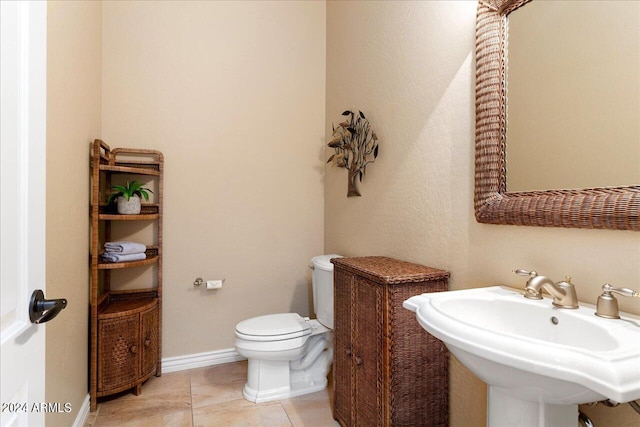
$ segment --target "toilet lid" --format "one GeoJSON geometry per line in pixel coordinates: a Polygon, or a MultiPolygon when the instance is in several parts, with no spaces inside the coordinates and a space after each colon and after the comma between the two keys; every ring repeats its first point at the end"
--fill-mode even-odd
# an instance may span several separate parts
{"type": "Polygon", "coordinates": [[[342,258],[342,255],[332,254],[327,255],[322,255],[311,258],[311,262],[315,268],[319,268],[326,271],[331,272],[333,271],[334,267],[330,260],[334,258],[342,258]]]}
{"type": "Polygon", "coordinates": [[[308,322],[296,313],[280,313],[260,316],[245,320],[236,325],[236,334],[242,336],[247,339],[262,340],[287,339],[311,334],[311,328],[308,322]]]}

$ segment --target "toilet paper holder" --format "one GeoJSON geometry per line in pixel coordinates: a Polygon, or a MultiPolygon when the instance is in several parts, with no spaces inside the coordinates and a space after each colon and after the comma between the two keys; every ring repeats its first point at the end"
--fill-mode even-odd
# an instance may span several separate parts
{"type": "MultiPolygon", "coordinates": [[[[207,285],[207,281],[200,277],[198,277],[194,280],[193,285],[194,287],[198,287],[202,285],[207,285]]],[[[224,284],[224,283],[226,279],[223,279],[219,280],[220,284],[224,284]]]]}

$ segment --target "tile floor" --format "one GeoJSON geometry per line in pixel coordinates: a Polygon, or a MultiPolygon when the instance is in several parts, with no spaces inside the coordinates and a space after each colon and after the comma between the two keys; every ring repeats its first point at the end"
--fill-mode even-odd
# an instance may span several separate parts
{"type": "Polygon", "coordinates": [[[213,427],[250,427],[254,426],[277,427],[281,426],[292,427],[334,427],[339,425],[332,417],[331,409],[333,394],[330,388],[319,392],[281,401],[256,404],[246,401],[241,394],[246,380],[247,365],[245,361],[165,374],[158,378],[153,377],[143,385],[141,395],[136,396],[131,393],[125,393],[101,400],[96,411],[89,415],[85,427],[117,426],[122,427],[194,426],[213,427]]]}

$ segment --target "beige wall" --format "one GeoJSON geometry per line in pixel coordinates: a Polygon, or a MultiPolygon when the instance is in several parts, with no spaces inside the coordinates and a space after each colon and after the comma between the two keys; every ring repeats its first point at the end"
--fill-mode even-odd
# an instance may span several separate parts
{"type": "MultiPolygon", "coordinates": [[[[640,234],[635,232],[502,226],[476,224],[473,212],[475,41],[475,22],[476,2],[394,2],[330,1],[327,5],[327,102],[325,132],[329,133],[345,108],[363,109],[380,137],[380,155],[360,186],[362,197],[346,199],[346,171],[327,167],[325,181],[325,253],[335,252],[350,256],[386,255],[449,270],[451,274],[450,287],[456,289],[504,284],[520,288],[524,281],[510,272],[515,268],[531,268],[555,278],[572,275],[582,301],[594,303],[602,284],[608,281],[620,286],[638,287],[640,282],[640,234]]],[[[451,427],[485,426],[485,386],[454,360],[452,368],[451,401],[451,427]]],[[[612,409],[599,406],[587,410],[599,427],[631,426],[638,416],[626,405],[612,409]]],[[[620,302],[623,310],[640,314],[638,302],[625,300],[620,302]]]]}
{"type": "Polygon", "coordinates": [[[113,147],[146,147],[161,150],[165,156],[163,358],[232,348],[234,326],[238,322],[254,315],[292,311],[309,315],[309,259],[323,252],[323,166],[325,51],[325,2],[147,2],[103,2],[103,139],[113,147]],[[195,290],[192,283],[196,277],[227,279],[222,291],[195,290]]]}
{"type": "Polygon", "coordinates": [[[47,426],[71,426],[88,392],[88,287],[89,267],[88,263],[89,225],[88,213],[89,193],[89,143],[101,134],[101,7],[99,2],[55,2],[48,2],[47,37],[47,169],[46,260],[47,298],[68,298],[68,307],[52,322],[46,324],[46,402],[71,403],[72,413],[49,413],[46,417],[47,426]]]}

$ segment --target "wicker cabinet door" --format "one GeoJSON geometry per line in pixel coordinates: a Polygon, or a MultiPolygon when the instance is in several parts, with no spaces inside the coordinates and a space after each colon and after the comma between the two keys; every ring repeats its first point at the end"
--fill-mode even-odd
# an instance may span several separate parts
{"type": "Polygon", "coordinates": [[[335,318],[334,328],[335,344],[334,369],[334,417],[344,427],[446,427],[448,423],[448,354],[442,342],[427,334],[416,321],[415,314],[403,308],[402,303],[411,296],[427,292],[446,291],[449,275],[446,271],[384,257],[332,258],[334,266],[335,318]]]}
{"type": "Polygon", "coordinates": [[[354,402],[355,426],[384,426],[383,380],[383,354],[384,320],[382,300],[384,287],[360,277],[355,277],[354,295],[355,301],[353,317],[353,339],[354,352],[353,356],[354,370],[354,402]]]}
{"type": "Polygon", "coordinates": [[[141,376],[144,376],[150,373],[156,368],[158,359],[158,306],[156,305],[155,307],[140,314],[141,332],[141,345],[142,349],[141,358],[141,376]]]}
{"type": "Polygon", "coordinates": [[[353,279],[354,276],[337,268],[334,272],[334,364],[333,368],[334,384],[334,418],[339,421],[342,426],[349,426],[353,425],[352,414],[352,325],[353,279]]]}
{"type": "Polygon", "coordinates": [[[135,382],[139,375],[139,318],[138,314],[119,318],[99,320],[98,331],[99,336],[98,361],[98,391],[104,391],[124,387],[135,382]]]}

